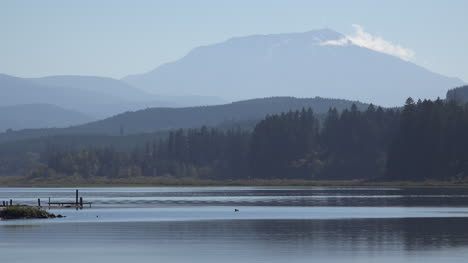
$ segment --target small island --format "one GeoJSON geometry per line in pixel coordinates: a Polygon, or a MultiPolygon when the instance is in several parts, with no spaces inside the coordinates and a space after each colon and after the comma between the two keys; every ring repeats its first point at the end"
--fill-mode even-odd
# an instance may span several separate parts
{"type": "Polygon", "coordinates": [[[0,212],[0,219],[34,219],[57,218],[61,218],[64,216],[60,215],[56,215],[48,212],[39,208],[30,206],[11,206],[3,208],[0,212]]]}

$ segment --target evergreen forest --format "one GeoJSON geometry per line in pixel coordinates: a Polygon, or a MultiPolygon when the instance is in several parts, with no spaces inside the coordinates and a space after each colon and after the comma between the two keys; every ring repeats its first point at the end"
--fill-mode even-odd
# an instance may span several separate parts
{"type": "Polygon", "coordinates": [[[331,108],[323,118],[318,118],[311,108],[270,115],[257,123],[254,128],[249,130],[237,128],[223,129],[206,127],[174,130],[163,136],[140,144],[129,150],[123,150],[112,147],[83,147],[76,149],[55,145],[53,141],[48,141],[46,149],[37,157],[37,165],[25,173],[30,178],[42,178],[50,176],[92,178],[99,177],[126,178],[170,176],[176,178],[192,178],[218,180],[283,179],[326,180],[353,180],[358,179],[382,181],[412,181],[435,180],[445,181],[464,180],[468,177],[468,106],[458,104],[454,101],[434,100],[414,101],[410,97],[402,108],[386,109],[370,105],[363,111],[355,105],[341,111],[331,108]]]}

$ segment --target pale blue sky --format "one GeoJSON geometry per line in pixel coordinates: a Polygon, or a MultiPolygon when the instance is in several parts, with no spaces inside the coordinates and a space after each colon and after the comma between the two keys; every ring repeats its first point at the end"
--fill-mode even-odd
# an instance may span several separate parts
{"type": "Polygon", "coordinates": [[[412,61],[433,71],[449,76],[456,76],[468,83],[468,20],[466,16],[468,1],[462,0],[431,1],[427,0],[357,1],[255,0],[188,0],[146,1],[88,0],[82,1],[44,0],[38,1],[0,0],[0,72],[25,77],[66,74],[95,75],[119,78],[129,74],[146,72],[163,63],[178,59],[197,46],[219,42],[234,36],[277,33],[299,32],[328,27],[344,34],[354,34],[353,24],[359,24],[369,33],[380,36],[388,41],[414,51],[415,55],[412,61]]]}

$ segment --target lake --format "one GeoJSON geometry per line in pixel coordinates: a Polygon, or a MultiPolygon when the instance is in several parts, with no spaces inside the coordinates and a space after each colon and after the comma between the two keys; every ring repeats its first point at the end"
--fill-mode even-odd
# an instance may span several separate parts
{"type": "MultiPolygon", "coordinates": [[[[0,220],[0,262],[201,262],[426,262],[465,262],[468,257],[468,189],[335,188],[307,187],[198,187],[130,188],[79,188],[85,202],[93,202],[93,207],[80,210],[70,209],[52,209],[51,212],[68,216],[62,219],[20,220],[0,220]]],[[[74,188],[0,188],[0,201],[13,199],[15,203],[35,205],[39,197],[44,205],[50,196],[52,201],[74,201],[74,188]]]]}

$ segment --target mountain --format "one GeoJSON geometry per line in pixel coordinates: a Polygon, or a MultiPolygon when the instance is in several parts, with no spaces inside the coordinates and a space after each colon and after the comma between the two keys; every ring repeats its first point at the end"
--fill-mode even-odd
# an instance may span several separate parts
{"type": "MultiPolygon", "coordinates": [[[[123,81],[111,78],[91,76],[48,76],[50,77],[34,78],[29,79],[34,82],[44,86],[61,87],[77,89],[82,89],[93,92],[98,92],[104,94],[118,97],[127,101],[140,102],[146,107],[155,106],[162,106],[181,107],[194,106],[211,105],[225,103],[226,101],[214,96],[198,96],[192,95],[178,96],[162,95],[158,94],[156,95],[131,86],[123,81]]],[[[137,110],[143,107],[133,107],[133,109],[127,109],[130,110],[137,110]]]]}
{"type": "Polygon", "coordinates": [[[215,104],[223,101],[210,97],[169,97],[159,96],[142,91],[129,85],[122,81],[109,78],[84,76],[55,76],[39,78],[22,78],[0,74],[0,106],[11,106],[25,104],[50,104],[75,111],[81,112],[94,118],[106,118],[127,111],[132,111],[156,106],[161,107],[178,107],[190,105],[194,105],[215,104]]]}
{"type": "Polygon", "coordinates": [[[66,127],[81,124],[92,121],[94,119],[81,113],[65,109],[59,107],[54,105],[44,104],[25,104],[27,105],[3,106],[0,107],[0,131],[2,132],[9,129],[16,130],[20,129],[35,128],[66,127]]]}
{"type": "Polygon", "coordinates": [[[51,136],[67,134],[102,134],[113,135],[146,133],[181,128],[190,128],[204,126],[215,126],[232,127],[239,123],[252,126],[249,120],[259,120],[270,114],[285,112],[292,110],[298,110],[311,107],[317,113],[325,113],[332,107],[342,110],[346,108],[350,108],[353,103],[361,109],[365,108],[369,105],[363,103],[337,99],[329,99],[317,97],[313,98],[273,97],[272,98],[256,99],[237,102],[221,105],[178,108],[150,108],[133,112],[128,112],[111,117],[106,119],[68,128],[56,129],[32,129],[0,134],[0,142],[24,139],[45,136],[51,136]]]}
{"type": "Polygon", "coordinates": [[[103,95],[111,95],[111,96],[132,101],[137,101],[146,100],[154,96],[142,90],[133,87],[122,81],[110,78],[91,76],[47,76],[49,77],[35,78],[30,78],[31,81],[42,86],[55,87],[70,89],[79,89],[92,92],[100,93],[103,95]]]}
{"type": "Polygon", "coordinates": [[[351,44],[343,45],[330,45],[331,41],[338,41],[344,38],[342,34],[326,29],[301,33],[258,35],[233,38],[221,43],[195,48],[184,57],[174,62],[165,64],[147,73],[125,77],[123,80],[133,86],[153,93],[172,94],[216,95],[232,101],[257,97],[280,96],[312,97],[316,96],[348,99],[374,103],[386,106],[401,105],[408,96],[433,99],[444,96],[447,89],[464,84],[460,79],[446,77],[429,71],[419,66],[396,57],[351,44]]]}
{"type": "Polygon", "coordinates": [[[459,103],[468,103],[468,85],[460,87],[459,87],[452,89],[449,90],[446,95],[446,99],[449,100],[453,100],[458,102],[459,103]]]}

